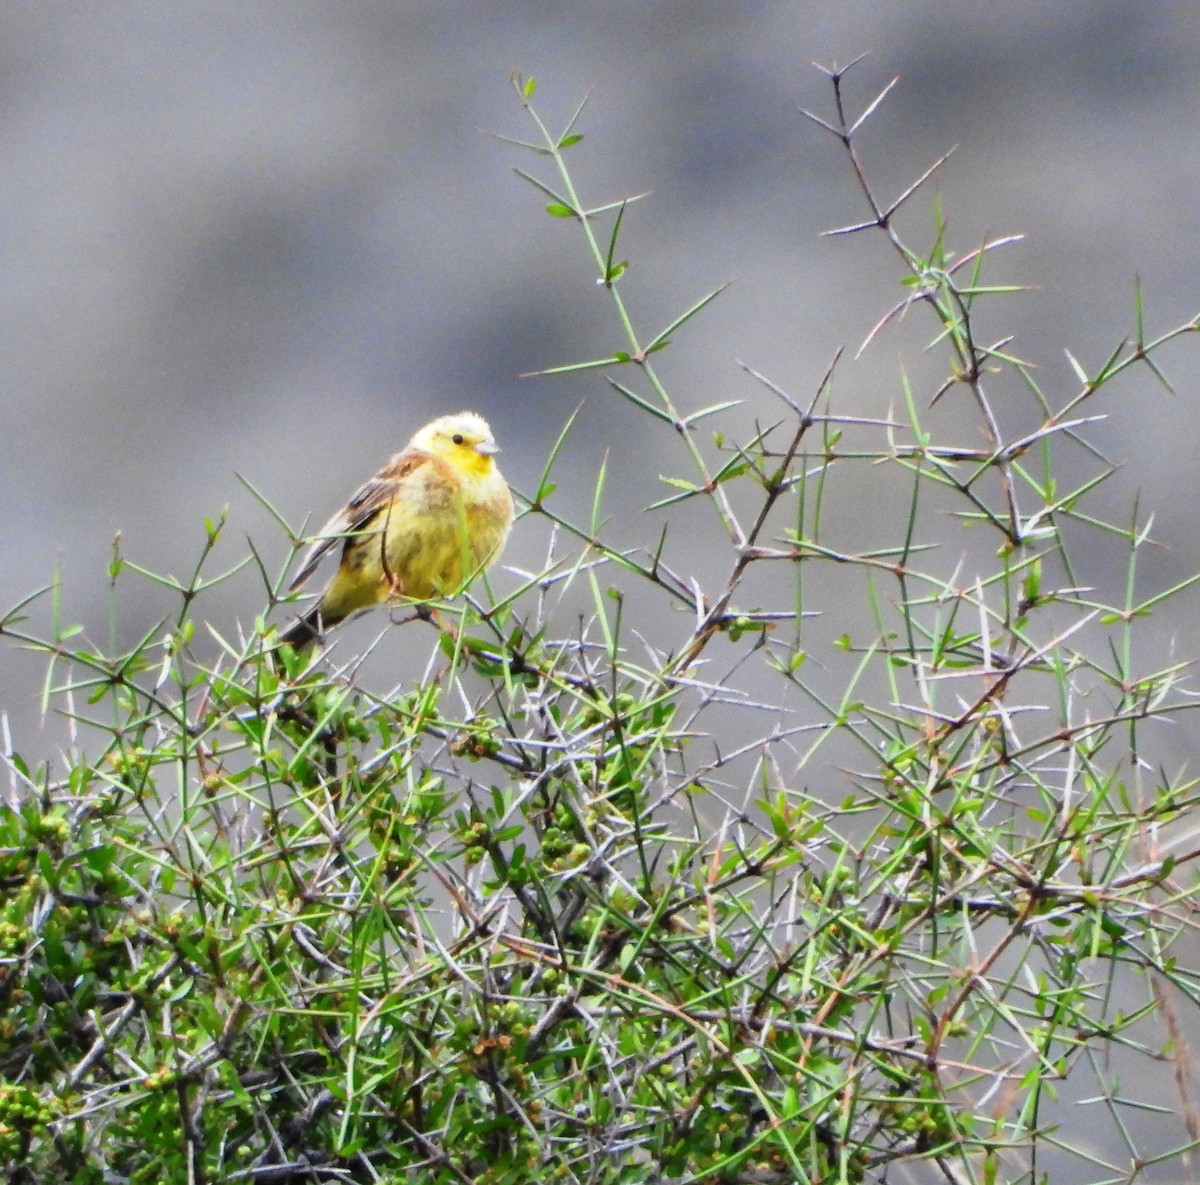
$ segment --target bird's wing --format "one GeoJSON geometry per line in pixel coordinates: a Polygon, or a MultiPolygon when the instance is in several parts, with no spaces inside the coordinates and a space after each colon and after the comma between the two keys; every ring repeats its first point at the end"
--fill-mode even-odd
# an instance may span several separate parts
{"type": "Polygon", "coordinates": [[[317,533],[302,560],[300,569],[288,588],[293,591],[304,584],[331,550],[351,536],[363,532],[380,512],[390,505],[399,485],[430,458],[424,452],[407,450],[393,457],[369,480],[360,487],[343,508],[336,513],[317,533]]]}

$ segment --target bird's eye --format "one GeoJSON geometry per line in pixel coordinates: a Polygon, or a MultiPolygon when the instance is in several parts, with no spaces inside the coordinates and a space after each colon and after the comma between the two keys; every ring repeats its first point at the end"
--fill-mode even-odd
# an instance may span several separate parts
{"type": "Polygon", "coordinates": [[[464,442],[464,438],[462,434],[456,432],[452,438],[454,444],[458,445],[462,445],[464,442]]]}

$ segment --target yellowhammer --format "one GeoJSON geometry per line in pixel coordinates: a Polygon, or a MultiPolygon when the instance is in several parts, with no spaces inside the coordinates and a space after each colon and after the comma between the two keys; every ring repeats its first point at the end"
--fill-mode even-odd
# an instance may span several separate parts
{"type": "Polygon", "coordinates": [[[499,451],[488,423],[476,413],[466,411],[438,418],[420,429],[402,451],[394,455],[316,535],[290,588],[300,588],[330,551],[341,543],[340,565],[316,604],[282,634],[280,640],[298,649],[308,645],[328,629],[360,610],[388,601],[422,601],[455,595],[497,558],[507,539],[514,515],[512,495],[493,458],[499,451]]]}

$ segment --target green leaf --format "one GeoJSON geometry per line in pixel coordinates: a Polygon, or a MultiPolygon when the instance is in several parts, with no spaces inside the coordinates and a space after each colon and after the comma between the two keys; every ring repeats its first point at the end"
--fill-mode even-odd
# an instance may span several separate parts
{"type": "Polygon", "coordinates": [[[708,293],[662,330],[658,334],[646,348],[645,353],[650,353],[666,344],[667,339],[678,329],[688,322],[725,290],[729,285],[729,281],[708,293]]]}
{"type": "Polygon", "coordinates": [[[683,479],[670,477],[663,475],[659,475],[659,480],[673,488],[694,492],[701,488],[694,483],[683,479]]]}
{"type": "Polygon", "coordinates": [[[554,217],[563,218],[571,218],[575,216],[575,212],[571,207],[559,202],[552,202],[546,207],[546,211],[554,217]]]}
{"type": "Polygon", "coordinates": [[[590,369],[595,369],[630,362],[632,358],[627,353],[620,352],[604,358],[591,360],[586,362],[553,367],[542,370],[522,373],[521,378],[552,376],[590,369]]]}
{"type": "MultiPolygon", "coordinates": [[[[671,415],[649,402],[612,378],[608,378],[608,382],[617,392],[643,410],[653,415],[663,421],[674,426],[675,421],[671,415]]],[[[628,362],[630,356],[626,355],[623,360],[628,362]]]]}

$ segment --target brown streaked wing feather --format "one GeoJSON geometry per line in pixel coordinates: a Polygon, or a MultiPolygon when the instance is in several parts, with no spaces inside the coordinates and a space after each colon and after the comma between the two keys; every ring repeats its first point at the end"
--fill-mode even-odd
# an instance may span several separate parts
{"type": "Polygon", "coordinates": [[[397,485],[430,459],[427,454],[414,450],[400,453],[391,458],[374,476],[360,487],[344,507],[321,528],[302,560],[301,568],[289,586],[294,591],[306,582],[332,548],[345,541],[347,536],[364,530],[378,513],[391,502],[397,485]]]}

